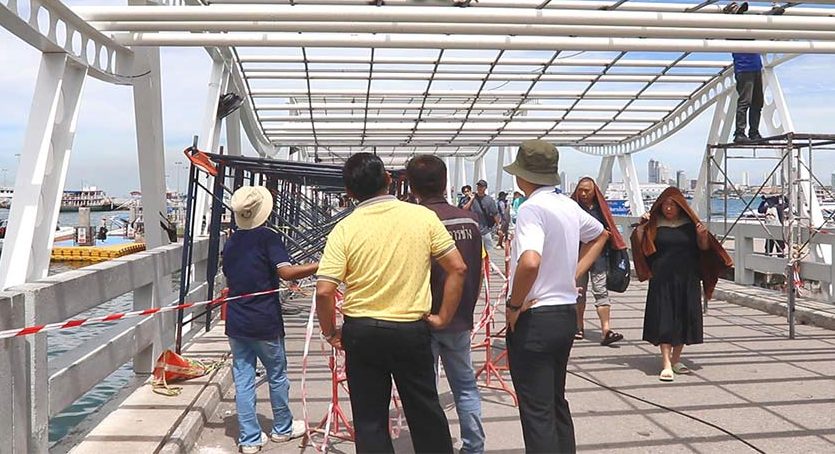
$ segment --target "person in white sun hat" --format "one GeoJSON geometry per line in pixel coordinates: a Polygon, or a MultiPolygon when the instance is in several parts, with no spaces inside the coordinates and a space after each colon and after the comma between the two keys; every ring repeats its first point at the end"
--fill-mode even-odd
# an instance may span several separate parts
{"type": "MultiPolygon", "coordinates": [[[[289,405],[289,383],[284,339],[285,335],[279,294],[273,294],[244,298],[228,304],[225,332],[228,337],[233,357],[233,371],[236,393],[236,406],[239,429],[238,445],[242,453],[257,453],[269,441],[284,442],[305,434],[303,421],[294,421],[289,405]],[[270,398],[274,421],[269,437],[262,431],[256,414],[256,359],[266,367],[270,398]]],[[[223,272],[227,279],[230,297],[279,288],[280,279],[293,280],[313,275],[318,270],[318,263],[293,265],[279,233],[265,224],[273,209],[272,194],[263,186],[244,186],[235,191],[231,199],[231,206],[237,228],[225,244],[223,252],[223,272]]]]}

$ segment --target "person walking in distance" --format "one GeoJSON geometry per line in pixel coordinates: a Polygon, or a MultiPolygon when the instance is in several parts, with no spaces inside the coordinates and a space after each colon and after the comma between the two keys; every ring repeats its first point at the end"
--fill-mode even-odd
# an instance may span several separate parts
{"type": "Polygon", "coordinates": [[[566,367],[577,328],[576,306],[577,294],[575,283],[591,266],[606,244],[608,235],[602,224],[555,188],[560,182],[558,167],[559,154],[554,146],[542,140],[529,140],[521,144],[515,161],[504,169],[516,177],[517,186],[529,197],[519,210],[511,258],[511,291],[506,305],[508,356],[511,375],[517,394],[526,453],[572,453],[576,451],[574,428],[565,392],[566,367]]]}
{"type": "Polygon", "coordinates": [[[675,380],[675,374],[688,374],[691,370],[681,361],[684,345],[703,344],[702,286],[707,299],[711,297],[720,273],[734,264],[721,245],[689,206],[680,190],[669,186],[657,199],[649,212],[644,215],[640,225],[632,232],[631,241],[636,273],[640,281],[649,280],[643,326],[643,339],[660,348],[662,364],[659,380],[669,382],[675,380]]]}
{"type": "MultiPolygon", "coordinates": [[[[233,356],[232,368],[236,392],[235,399],[239,429],[238,446],[243,454],[257,453],[269,441],[285,442],[304,434],[304,422],[294,421],[289,405],[289,383],[284,339],[285,333],[279,295],[275,294],[247,297],[228,305],[225,329],[233,356]],[[269,437],[261,429],[256,412],[256,360],[260,360],[266,369],[274,421],[269,437]]],[[[265,225],[273,207],[273,197],[264,186],[243,186],[234,192],[230,202],[237,229],[224,244],[222,269],[227,281],[230,297],[279,288],[280,279],[289,281],[309,277],[317,271],[318,263],[293,265],[278,232],[265,225]]]]}
{"type": "Polygon", "coordinates": [[[465,204],[465,209],[469,209],[475,213],[479,220],[479,227],[485,247],[488,250],[493,247],[492,233],[501,222],[497,205],[494,199],[486,193],[488,185],[485,180],[479,180],[476,185],[476,194],[473,195],[468,208],[465,204]]]}
{"type": "Polygon", "coordinates": [[[577,322],[578,328],[575,339],[583,339],[585,335],[584,330],[584,319],[588,290],[590,285],[595,301],[595,308],[601,323],[602,338],[601,345],[607,346],[623,339],[623,335],[612,330],[610,326],[611,301],[608,293],[607,284],[608,254],[609,250],[625,250],[627,246],[616,225],[603,195],[595,181],[589,177],[584,177],[579,182],[571,198],[577,202],[582,208],[600,222],[609,233],[609,240],[600,255],[594,262],[589,272],[583,274],[577,283],[580,293],[577,300],[577,322]]]}
{"type": "Polygon", "coordinates": [[[505,241],[508,237],[511,216],[510,211],[510,203],[507,199],[507,193],[503,191],[498,193],[497,205],[501,222],[497,231],[498,239],[497,248],[503,249],[505,241]]]}
{"type": "MultiPolygon", "coordinates": [[[[462,444],[461,453],[484,453],[485,434],[481,418],[481,402],[471,358],[471,331],[473,327],[473,314],[479,295],[482,278],[483,247],[477,219],[474,213],[449,205],[444,198],[447,170],[444,161],[433,155],[419,155],[409,161],[406,172],[411,190],[421,205],[430,209],[438,216],[454,239],[457,248],[462,255],[467,267],[467,271],[458,308],[448,328],[431,331],[434,362],[436,367],[440,356],[454,398],[460,426],[462,444]]],[[[443,289],[446,273],[438,263],[433,263],[430,280],[432,296],[432,314],[438,314],[444,297],[443,289]]]]}
{"type": "Polygon", "coordinates": [[[469,185],[464,185],[461,189],[461,197],[459,198],[457,206],[462,209],[469,210],[474,200],[474,195],[472,191],[472,187],[469,185]]]}
{"type": "Polygon", "coordinates": [[[443,329],[452,321],[460,300],[467,267],[451,236],[435,213],[425,207],[400,201],[388,194],[391,178],[379,157],[369,153],[356,153],[343,165],[343,177],[348,194],[359,202],[353,212],[337,224],[328,236],[318,273],[316,309],[322,334],[333,347],[345,350],[347,382],[349,386],[357,453],[394,452],[389,430],[389,411],[393,378],[399,392],[415,452],[422,453],[452,453],[452,444],[448,423],[438,398],[434,369],[430,329],[443,329]],[[443,289],[443,299],[437,314],[431,314],[430,270],[433,259],[446,273],[443,289]],[[335,326],[335,294],[339,283],[345,283],[346,289],[342,310],[344,321],[342,328],[335,326]]]}

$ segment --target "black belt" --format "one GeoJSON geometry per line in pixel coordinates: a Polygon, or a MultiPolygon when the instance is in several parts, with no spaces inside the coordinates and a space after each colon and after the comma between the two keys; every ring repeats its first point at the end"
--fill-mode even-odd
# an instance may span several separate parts
{"type": "Polygon", "coordinates": [[[399,322],[383,320],[367,317],[354,317],[344,316],[344,324],[353,324],[363,326],[377,327],[391,329],[426,329],[427,325],[425,321],[421,319],[420,320],[405,322],[399,322]]]}
{"type": "Polygon", "coordinates": [[[576,304],[572,303],[573,304],[566,304],[543,306],[537,307],[529,309],[527,312],[537,313],[558,312],[576,312],[576,304]]]}

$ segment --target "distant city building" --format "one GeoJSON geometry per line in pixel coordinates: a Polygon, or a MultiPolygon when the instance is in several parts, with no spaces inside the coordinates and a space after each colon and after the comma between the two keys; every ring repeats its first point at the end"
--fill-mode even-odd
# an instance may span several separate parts
{"type": "Polygon", "coordinates": [[[831,182],[830,184],[831,188],[835,189],[835,173],[834,171],[831,175],[831,182]]]}
{"type": "Polygon", "coordinates": [[[659,182],[663,184],[674,185],[677,183],[672,177],[670,168],[668,166],[661,164],[659,174],[659,182]]]}
{"type": "Polygon", "coordinates": [[[648,183],[654,184],[661,183],[661,162],[651,159],[648,163],[648,183]]]}
{"type": "Polygon", "coordinates": [[[690,182],[690,190],[694,190],[697,188],[698,184],[698,180],[696,179],[691,179],[690,182]]]}
{"type": "Polygon", "coordinates": [[[778,172],[774,172],[776,173],[772,174],[771,182],[771,186],[775,187],[780,185],[779,177],[779,173],[778,172]]]}
{"type": "Polygon", "coordinates": [[[743,171],[745,172],[742,172],[742,177],[741,186],[746,187],[750,187],[750,183],[749,174],[747,171],[743,171]]]}
{"type": "Polygon", "coordinates": [[[685,171],[681,170],[680,170],[676,172],[676,180],[675,185],[678,189],[683,190],[687,190],[688,180],[685,171]]]}
{"type": "Polygon", "coordinates": [[[560,171],[560,175],[561,181],[560,188],[564,193],[568,192],[567,189],[569,186],[567,179],[567,176],[565,171],[561,172],[560,171]]]}

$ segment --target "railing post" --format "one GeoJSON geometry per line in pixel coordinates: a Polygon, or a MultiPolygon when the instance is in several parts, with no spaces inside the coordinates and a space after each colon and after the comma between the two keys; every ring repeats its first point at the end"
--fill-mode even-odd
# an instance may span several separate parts
{"type": "Polygon", "coordinates": [[[744,227],[737,225],[734,237],[734,264],[735,270],[734,274],[735,282],[739,284],[750,285],[754,284],[754,274],[753,270],[748,269],[747,262],[747,257],[754,252],[753,243],[753,239],[744,227]]]}
{"type": "MultiPolygon", "coordinates": [[[[162,326],[161,317],[157,316],[154,321],[156,328],[156,334],[154,337],[154,342],[149,346],[135,355],[133,359],[133,368],[135,374],[152,374],[156,355],[161,352],[162,326]]],[[[154,307],[154,284],[150,284],[134,290],[133,295],[133,310],[142,310],[154,307]]]]}
{"type": "MultiPolygon", "coordinates": [[[[48,435],[49,404],[48,391],[47,333],[24,336],[21,340],[24,347],[23,367],[17,366],[13,371],[15,383],[23,383],[22,387],[15,386],[17,391],[22,391],[26,393],[25,400],[28,412],[28,418],[16,419],[16,423],[21,425],[16,428],[28,434],[27,446],[27,453],[47,453],[49,448],[48,435]]],[[[37,291],[24,291],[24,326],[38,325],[42,322],[37,315],[37,291]]]]}
{"type": "MultiPolygon", "coordinates": [[[[4,409],[0,414],[0,438],[5,446],[0,451],[7,452],[28,452],[29,438],[29,419],[28,390],[25,385],[27,370],[24,366],[26,362],[26,346],[23,337],[0,341],[0,408],[4,409]]],[[[13,329],[24,325],[24,310],[25,298],[23,294],[9,292],[0,297],[0,329],[13,329]]]]}
{"type": "MultiPolygon", "coordinates": [[[[830,245],[829,249],[831,254],[830,259],[830,280],[829,284],[830,288],[835,289],[835,245],[830,245]]],[[[830,291],[827,296],[828,296],[827,301],[830,303],[835,303],[835,291],[830,291]]]]}

